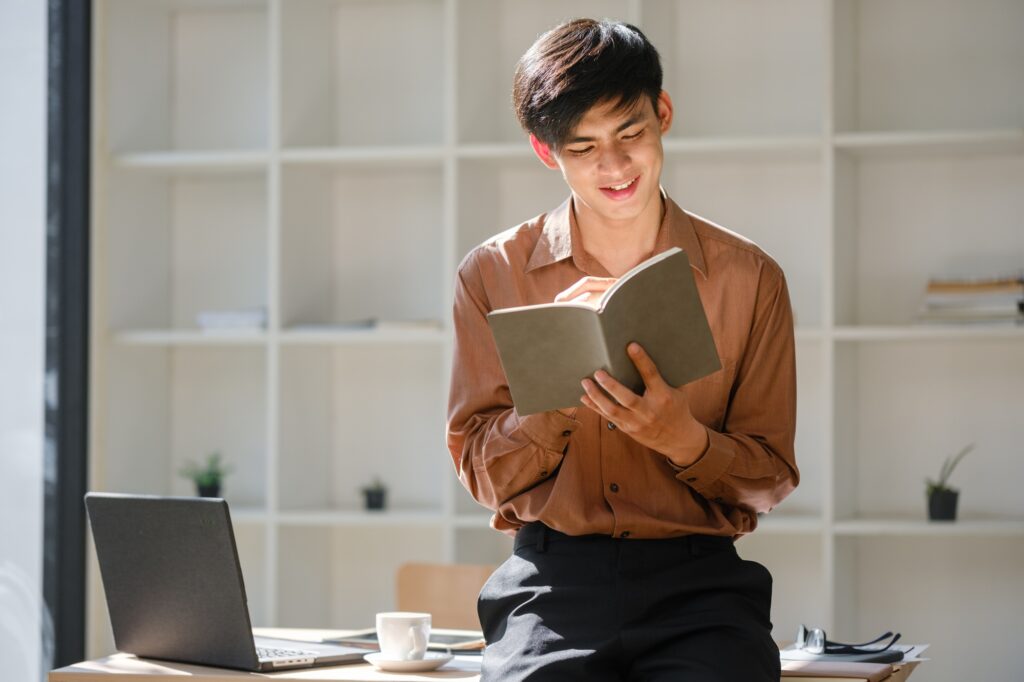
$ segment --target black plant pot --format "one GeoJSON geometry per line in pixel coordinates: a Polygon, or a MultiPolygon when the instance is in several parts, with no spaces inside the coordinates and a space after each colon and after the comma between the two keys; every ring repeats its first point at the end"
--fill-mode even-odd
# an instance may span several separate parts
{"type": "Polygon", "coordinates": [[[386,506],[386,490],[364,490],[365,508],[368,510],[384,510],[386,506]]]}
{"type": "Polygon", "coordinates": [[[954,521],[956,516],[958,497],[958,491],[947,489],[937,489],[932,491],[928,498],[929,520],[946,521],[954,521]]]}
{"type": "Polygon", "coordinates": [[[216,498],[220,497],[221,488],[219,483],[215,483],[213,484],[203,485],[197,484],[197,488],[198,496],[203,497],[209,497],[216,498]]]}

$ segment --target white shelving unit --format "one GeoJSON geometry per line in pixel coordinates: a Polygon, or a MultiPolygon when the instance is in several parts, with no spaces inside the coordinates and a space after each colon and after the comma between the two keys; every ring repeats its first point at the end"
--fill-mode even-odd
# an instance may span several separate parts
{"type": "MultiPolygon", "coordinates": [[[[235,468],[227,484],[255,624],[340,626],[370,623],[374,612],[392,606],[394,569],[409,560],[499,562],[511,548],[455,480],[444,441],[453,272],[465,252],[487,237],[561,202],[567,191],[560,177],[535,162],[513,119],[509,93],[514,62],[540,32],[569,16],[609,16],[638,24],[660,50],[677,121],[666,146],[664,185],[681,205],[752,238],[777,258],[787,272],[797,321],[800,488],[738,548],[771,568],[776,580],[773,619],[778,640],[790,639],[798,623],[819,624],[840,640],[898,628],[908,641],[929,641],[934,662],[914,674],[923,680],[1012,679],[1024,671],[1024,661],[1010,634],[1024,605],[1024,510],[1019,387],[1024,383],[1024,328],[915,325],[914,314],[928,275],[1019,270],[1024,254],[1024,5],[1016,0],[628,0],[101,0],[95,4],[91,488],[189,495],[177,471],[184,461],[220,449],[235,468]],[[943,457],[972,440],[979,447],[956,471],[963,520],[951,525],[924,521],[923,478],[937,471],[943,457]],[[197,329],[196,312],[261,307],[269,313],[266,330],[214,334],[197,329]],[[390,485],[389,512],[362,512],[357,489],[378,474],[390,485]],[[366,329],[351,324],[364,319],[438,321],[437,327],[366,329]]],[[[90,656],[113,648],[95,568],[90,575],[90,656]]]]}

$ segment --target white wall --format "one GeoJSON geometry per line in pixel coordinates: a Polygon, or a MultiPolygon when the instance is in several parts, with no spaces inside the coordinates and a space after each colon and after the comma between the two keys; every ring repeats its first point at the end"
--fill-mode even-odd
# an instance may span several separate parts
{"type": "Polygon", "coordinates": [[[43,431],[45,248],[46,64],[46,4],[44,0],[0,0],[0,213],[0,425],[0,657],[3,680],[43,680],[47,666],[43,663],[44,649],[42,633],[43,431]]]}

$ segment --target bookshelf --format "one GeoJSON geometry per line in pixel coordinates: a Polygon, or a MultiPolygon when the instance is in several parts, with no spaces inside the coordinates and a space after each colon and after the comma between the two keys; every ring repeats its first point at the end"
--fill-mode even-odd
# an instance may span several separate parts
{"type": "MultiPolygon", "coordinates": [[[[463,254],[483,239],[561,202],[566,191],[559,176],[536,163],[516,126],[509,101],[512,66],[537,34],[568,16],[609,16],[639,24],[660,50],[678,121],[665,143],[664,185],[680,204],[761,243],[786,269],[797,319],[799,402],[797,450],[802,486],[737,547],[770,567],[775,577],[775,637],[789,640],[799,623],[820,625],[840,640],[898,628],[908,640],[930,642],[937,664],[920,670],[921,680],[1010,679],[1024,664],[1008,635],[1024,605],[1017,581],[1024,566],[1024,508],[1018,387],[1024,377],[1024,329],[1012,326],[917,325],[912,318],[928,275],[1018,270],[1024,259],[1024,90],[1024,5],[1014,0],[785,0],[598,0],[100,0],[95,3],[91,488],[188,495],[188,483],[176,473],[182,462],[218,448],[236,468],[226,482],[255,625],[338,626],[366,623],[392,603],[394,570],[405,560],[499,562],[511,548],[453,476],[443,428],[451,349],[451,277],[463,254]],[[937,471],[943,457],[972,440],[979,445],[957,471],[962,521],[939,525],[925,522],[923,478],[937,471]],[[194,323],[199,310],[267,308],[267,329],[208,333],[194,323]],[[388,512],[362,512],[358,490],[376,474],[390,485],[388,512]],[[357,328],[350,322],[368,318],[439,321],[439,328],[357,328]]],[[[98,575],[90,563],[89,655],[113,649],[98,575]]]]}

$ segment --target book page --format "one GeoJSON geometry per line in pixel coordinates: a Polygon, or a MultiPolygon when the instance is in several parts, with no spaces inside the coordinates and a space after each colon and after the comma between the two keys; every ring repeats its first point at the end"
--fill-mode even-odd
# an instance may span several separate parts
{"type": "Polygon", "coordinates": [[[521,416],[554,409],[577,407],[584,392],[580,382],[606,364],[606,353],[596,310],[586,305],[562,303],[554,303],[492,311],[488,317],[517,412],[521,416]]]}
{"type": "Polygon", "coordinates": [[[652,358],[665,381],[672,386],[677,387],[718,370],[721,366],[715,345],[686,254],[677,248],[664,252],[663,257],[646,261],[645,267],[618,283],[615,291],[605,303],[601,316],[601,323],[607,346],[612,376],[639,394],[644,391],[643,381],[626,351],[628,344],[634,341],[640,344],[652,358]]]}

